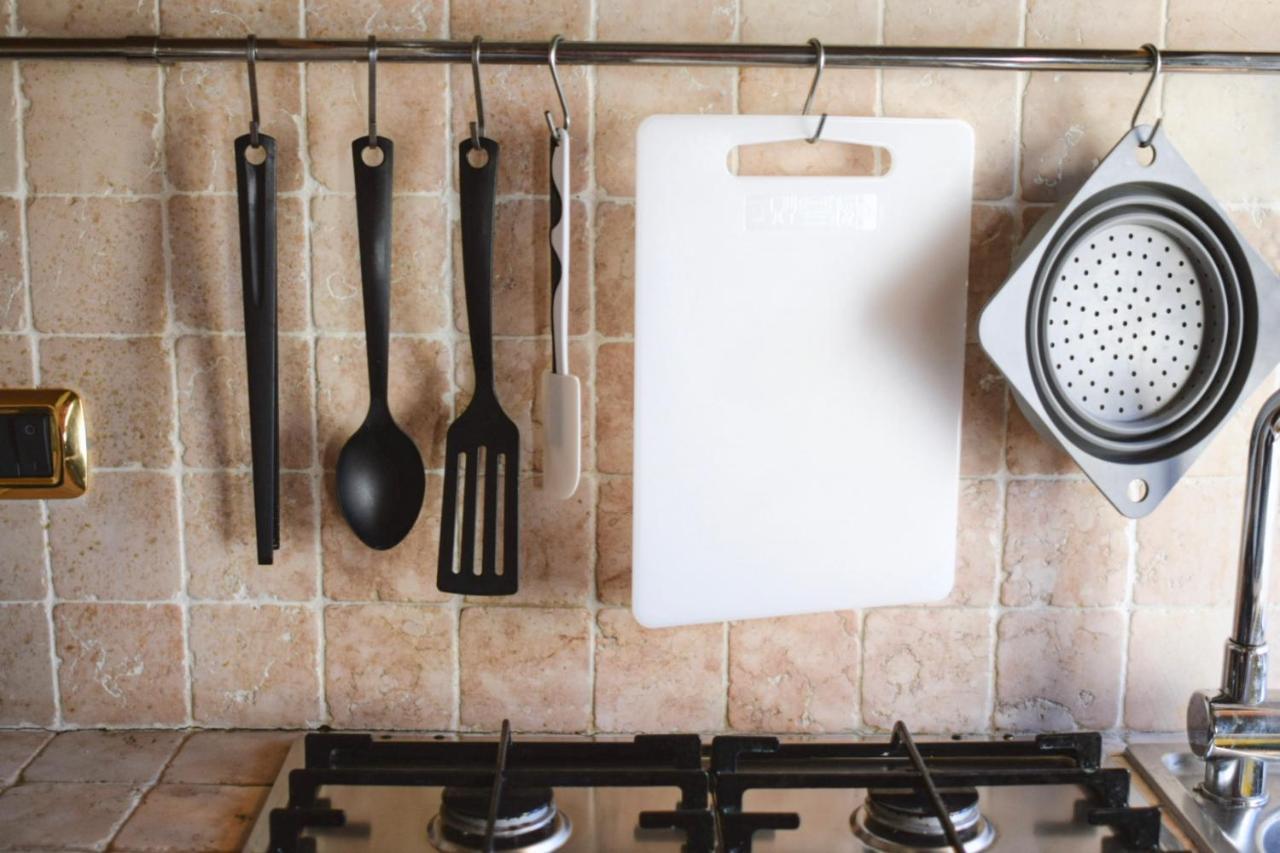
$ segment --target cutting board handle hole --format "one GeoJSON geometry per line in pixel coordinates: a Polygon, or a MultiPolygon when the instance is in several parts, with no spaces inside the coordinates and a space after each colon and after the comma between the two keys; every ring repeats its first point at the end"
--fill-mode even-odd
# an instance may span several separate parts
{"type": "Polygon", "coordinates": [[[787,177],[881,177],[890,172],[892,157],[888,148],[847,142],[821,140],[812,144],[802,140],[781,141],[741,145],[733,148],[727,153],[726,165],[731,174],[744,177],[776,176],[787,177]]]}

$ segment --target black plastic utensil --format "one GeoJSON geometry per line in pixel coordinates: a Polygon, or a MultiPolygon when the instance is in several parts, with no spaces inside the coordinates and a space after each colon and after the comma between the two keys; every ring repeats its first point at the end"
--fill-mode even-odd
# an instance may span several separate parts
{"type": "Polygon", "coordinates": [[[279,451],[276,216],[276,141],[271,137],[257,132],[238,137],[234,144],[236,168],[245,335],[257,552],[258,565],[270,565],[280,541],[279,512],[279,451]]]}
{"type": "Polygon", "coordinates": [[[368,165],[363,158],[371,140],[364,135],[352,143],[370,394],[369,410],[362,425],[341,450],[337,466],[337,488],[340,505],[346,521],[362,542],[375,549],[386,550],[398,544],[411,530],[422,507],[425,485],[423,462],[415,443],[394,422],[387,401],[388,380],[393,146],[390,139],[375,137],[382,158],[377,165],[368,165]]]}
{"type": "Polygon", "coordinates": [[[472,400],[448,429],[437,585],[441,591],[472,595],[513,595],[518,589],[518,493],[520,462],[520,438],[518,428],[502,409],[494,385],[491,303],[493,224],[499,145],[491,139],[479,136],[479,145],[488,159],[480,166],[472,165],[467,156],[477,148],[471,139],[462,141],[459,151],[461,229],[467,314],[475,380],[472,400]],[[477,517],[482,509],[480,561],[476,561],[477,517]],[[459,477],[465,477],[461,503],[461,526],[458,525],[459,477]],[[460,535],[460,550],[454,548],[460,535]]]}

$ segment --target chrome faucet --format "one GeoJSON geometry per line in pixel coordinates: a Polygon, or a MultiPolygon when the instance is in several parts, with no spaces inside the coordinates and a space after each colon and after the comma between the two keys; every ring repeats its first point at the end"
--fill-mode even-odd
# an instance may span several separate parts
{"type": "Polygon", "coordinates": [[[1193,753],[1205,760],[1205,778],[1197,791],[1213,803],[1230,808],[1256,807],[1266,803],[1267,759],[1280,760],[1280,695],[1267,699],[1268,652],[1265,633],[1264,599],[1267,570],[1266,552],[1273,485],[1273,449],[1280,423],[1280,391],[1268,399],[1257,416],[1251,434],[1234,626],[1226,647],[1221,690],[1199,690],[1192,695],[1187,713],[1188,740],[1193,753]]]}

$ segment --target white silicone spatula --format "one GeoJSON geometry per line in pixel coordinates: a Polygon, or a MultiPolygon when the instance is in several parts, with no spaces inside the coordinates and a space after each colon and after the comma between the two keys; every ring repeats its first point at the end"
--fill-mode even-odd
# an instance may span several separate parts
{"type": "Polygon", "coordinates": [[[552,352],[552,369],[542,377],[544,450],[543,459],[543,487],[549,494],[567,500],[576,490],[580,479],[581,443],[580,380],[569,372],[568,306],[569,300],[569,135],[567,126],[558,128],[552,125],[548,113],[548,122],[551,127],[550,150],[550,233],[552,352]]]}

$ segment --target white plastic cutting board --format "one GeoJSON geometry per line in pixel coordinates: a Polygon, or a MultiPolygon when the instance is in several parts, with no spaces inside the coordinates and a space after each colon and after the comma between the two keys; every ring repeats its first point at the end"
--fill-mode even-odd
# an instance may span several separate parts
{"type": "Polygon", "coordinates": [[[640,624],[655,627],[929,601],[944,597],[953,586],[973,145],[972,128],[956,120],[829,117],[822,138],[888,148],[892,165],[884,177],[737,177],[728,170],[727,154],[738,145],[800,139],[813,131],[814,117],[672,115],[647,118],[638,132],[636,188],[636,301],[633,611],[640,624]]]}

